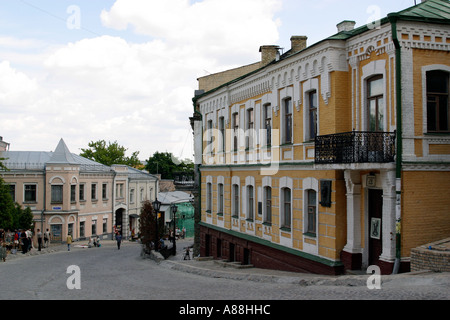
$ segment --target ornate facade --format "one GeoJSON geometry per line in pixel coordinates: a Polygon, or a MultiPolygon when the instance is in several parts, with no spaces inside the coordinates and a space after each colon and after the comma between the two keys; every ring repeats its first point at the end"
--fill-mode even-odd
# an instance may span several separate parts
{"type": "Polygon", "coordinates": [[[416,246],[446,237],[450,234],[449,199],[435,190],[449,190],[450,172],[449,104],[450,44],[450,6],[448,1],[429,0],[400,12],[391,14],[375,23],[356,28],[353,21],[338,23],[338,33],[311,46],[306,46],[306,37],[291,37],[292,48],[284,54],[275,53],[268,61],[267,56],[276,46],[261,46],[262,61],[259,68],[207,91],[197,91],[194,100],[194,127],[196,163],[199,170],[201,190],[200,254],[267,268],[336,274],[377,264],[384,274],[409,269],[410,250],[416,246]]]}

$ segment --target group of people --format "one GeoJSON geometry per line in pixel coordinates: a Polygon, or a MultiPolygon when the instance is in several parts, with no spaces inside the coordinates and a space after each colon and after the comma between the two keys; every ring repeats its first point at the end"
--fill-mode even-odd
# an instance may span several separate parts
{"type": "MultiPolygon", "coordinates": [[[[0,229],[0,260],[5,261],[8,253],[13,252],[17,252],[17,250],[21,250],[23,254],[27,253],[34,247],[33,240],[33,234],[30,229],[26,230],[19,229],[13,231],[9,230],[0,229]]],[[[37,230],[38,251],[41,251],[41,249],[49,246],[50,240],[50,233],[48,229],[43,233],[38,228],[37,230]]]]}

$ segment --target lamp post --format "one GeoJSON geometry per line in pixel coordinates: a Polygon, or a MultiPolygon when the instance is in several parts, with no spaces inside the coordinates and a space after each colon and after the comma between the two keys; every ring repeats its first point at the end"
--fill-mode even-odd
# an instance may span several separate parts
{"type": "Polygon", "coordinates": [[[158,229],[158,216],[161,204],[161,202],[156,199],[152,204],[155,212],[155,251],[158,251],[159,244],[158,229]]]}
{"type": "Polygon", "coordinates": [[[176,218],[177,206],[173,204],[171,209],[173,214],[174,229],[173,236],[173,255],[176,256],[176,218]]]}

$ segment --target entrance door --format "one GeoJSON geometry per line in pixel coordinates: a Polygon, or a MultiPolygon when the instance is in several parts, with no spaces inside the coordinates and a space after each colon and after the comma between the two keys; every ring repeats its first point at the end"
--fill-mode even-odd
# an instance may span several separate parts
{"type": "Polygon", "coordinates": [[[229,262],[234,262],[235,260],[235,245],[233,243],[229,243],[229,262]]]}
{"type": "Polygon", "coordinates": [[[368,260],[369,265],[377,265],[382,251],[382,204],[383,200],[382,198],[383,194],[382,190],[369,189],[369,204],[368,202],[369,211],[369,262],[368,260]]]}
{"type": "Polygon", "coordinates": [[[52,241],[56,241],[61,242],[62,240],[62,225],[60,224],[53,224],[55,225],[51,225],[51,232],[50,230],[52,237],[52,241]]]}
{"type": "Polygon", "coordinates": [[[205,257],[209,257],[210,255],[211,238],[209,234],[205,235],[205,257]]]}

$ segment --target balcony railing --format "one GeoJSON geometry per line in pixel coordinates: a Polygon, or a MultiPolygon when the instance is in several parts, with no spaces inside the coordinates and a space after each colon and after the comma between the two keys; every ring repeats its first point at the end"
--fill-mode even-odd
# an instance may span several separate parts
{"type": "Polygon", "coordinates": [[[176,187],[176,188],[185,189],[189,189],[194,187],[195,183],[194,171],[190,172],[177,172],[173,173],[174,183],[176,187]]]}
{"type": "Polygon", "coordinates": [[[317,136],[315,140],[315,164],[333,164],[356,163],[387,163],[395,161],[395,146],[396,132],[363,132],[353,131],[344,133],[326,135],[322,136],[317,136]]]}

